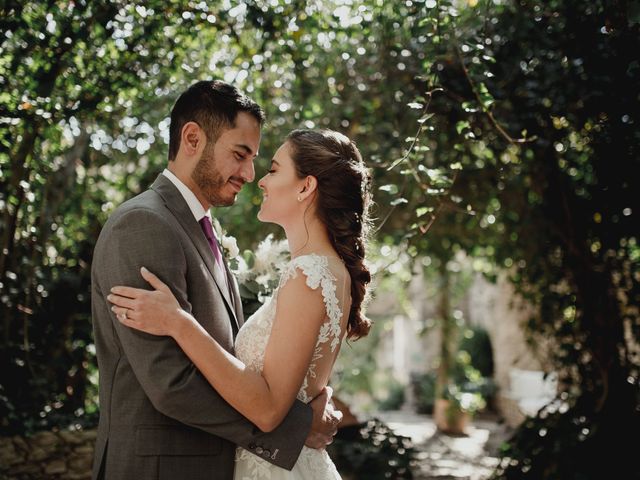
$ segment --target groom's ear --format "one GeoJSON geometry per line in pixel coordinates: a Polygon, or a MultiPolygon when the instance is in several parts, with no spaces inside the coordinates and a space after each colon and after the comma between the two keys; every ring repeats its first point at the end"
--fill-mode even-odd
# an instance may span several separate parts
{"type": "Polygon", "coordinates": [[[191,156],[196,154],[201,147],[201,145],[204,139],[202,130],[196,122],[188,122],[182,127],[181,145],[184,149],[185,153],[191,156]]]}

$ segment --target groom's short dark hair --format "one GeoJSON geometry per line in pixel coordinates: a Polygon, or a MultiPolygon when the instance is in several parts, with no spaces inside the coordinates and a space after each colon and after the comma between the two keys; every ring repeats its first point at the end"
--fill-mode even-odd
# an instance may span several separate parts
{"type": "Polygon", "coordinates": [[[253,115],[261,125],[265,118],[264,112],[259,105],[235,87],[222,81],[211,80],[209,81],[199,81],[192,85],[180,95],[172,109],[170,121],[169,160],[175,160],[180,146],[182,128],[190,121],[196,122],[205,132],[208,141],[215,143],[223,130],[234,127],[236,118],[239,112],[246,112],[253,115]]]}

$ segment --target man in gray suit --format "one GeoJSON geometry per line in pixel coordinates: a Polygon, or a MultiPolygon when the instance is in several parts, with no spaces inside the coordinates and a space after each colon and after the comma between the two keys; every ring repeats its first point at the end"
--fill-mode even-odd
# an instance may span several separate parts
{"type": "Polygon", "coordinates": [[[332,409],[326,393],[309,405],[296,402],[282,424],[271,433],[263,433],[243,417],[220,397],[171,338],[152,336],[124,326],[117,320],[106,298],[112,286],[121,285],[148,288],[140,274],[143,265],[169,285],[179,301],[225,349],[232,352],[234,337],[244,321],[237,284],[220,253],[211,225],[209,206],[231,206],[244,183],[253,181],[255,175],[253,162],[258,151],[263,113],[259,106],[230,85],[216,81],[203,81],[193,85],[179,97],[171,113],[169,164],[150,189],[126,202],[115,211],[103,228],[95,248],[92,269],[92,303],[94,331],[100,378],[100,419],[95,450],[93,478],[114,480],[173,479],[232,479],[235,448],[239,445],[281,467],[292,469],[304,443],[316,448],[330,443],[341,414],[332,409]]]}

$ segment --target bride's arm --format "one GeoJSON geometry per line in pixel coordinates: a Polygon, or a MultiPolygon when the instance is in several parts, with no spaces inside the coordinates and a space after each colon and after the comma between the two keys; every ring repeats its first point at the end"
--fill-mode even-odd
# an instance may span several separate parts
{"type": "Polygon", "coordinates": [[[271,431],[281,422],[291,407],[302,384],[312,357],[320,327],[325,316],[325,309],[321,292],[307,287],[303,274],[291,279],[279,289],[276,316],[267,349],[267,356],[262,374],[252,371],[239,360],[222,348],[193,317],[180,308],[169,288],[150,272],[143,270],[143,277],[157,290],[149,291],[124,287],[114,287],[110,299],[121,322],[130,327],[156,335],[168,335],[173,337],[190,359],[225,400],[263,431],[271,431]],[[127,318],[121,316],[127,308],[127,318]]]}

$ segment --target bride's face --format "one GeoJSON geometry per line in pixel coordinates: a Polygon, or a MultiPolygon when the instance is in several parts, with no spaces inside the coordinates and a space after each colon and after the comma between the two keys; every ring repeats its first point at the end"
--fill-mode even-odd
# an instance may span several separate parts
{"type": "Polygon", "coordinates": [[[263,199],[258,216],[259,221],[275,223],[283,226],[296,217],[300,211],[300,203],[297,198],[303,188],[304,181],[298,178],[290,152],[290,145],[286,142],[277,151],[272,160],[269,172],[257,183],[263,192],[263,199]]]}

